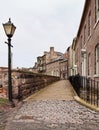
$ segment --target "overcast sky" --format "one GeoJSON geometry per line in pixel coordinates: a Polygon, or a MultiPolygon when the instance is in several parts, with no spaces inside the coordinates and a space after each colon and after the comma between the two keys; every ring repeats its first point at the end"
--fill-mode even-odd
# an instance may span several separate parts
{"type": "Polygon", "coordinates": [[[76,35],[78,30],[79,25],[82,14],[83,9],[85,0],[0,0],[0,66],[8,66],[8,46],[3,42],[7,41],[7,38],[4,32],[3,28],[2,23],[8,22],[10,16],[11,20],[17,28],[16,29],[14,36],[12,38],[12,42],[13,46],[12,51],[12,62],[13,68],[18,67],[33,67],[37,57],[43,55],[44,50],[45,51],[49,51],[49,50],[51,46],[55,47],[55,51],[58,51],[64,53],[68,47],[69,46],[71,45],[73,39],[76,35]]]}

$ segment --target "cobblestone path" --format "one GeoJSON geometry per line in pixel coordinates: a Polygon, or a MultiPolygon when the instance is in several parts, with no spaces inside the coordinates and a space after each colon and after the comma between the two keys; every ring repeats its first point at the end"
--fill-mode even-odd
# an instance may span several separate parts
{"type": "Polygon", "coordinates": [[[4,130],[6,122],[7,122],[8,114],[9,113],[4,112],[6,111],[0,110],[0,130],[4,130]]]}
{"type": "Polygon", "coordinates": [[[85,107],[74,101],[73,96],[74,94],[70,85],[69,82],[64,80],[56,83],[51,86],[47,86],[49,87],[43,89],[39,92],[27,99],[25,103],[17,110],[14,112],[13,116],[10,120],[7,126],[6,125],[6,130],[99,130],[99,113],[91,110],[85,107]],[[67,99],[66,97],[67,95],[67,99]]]}

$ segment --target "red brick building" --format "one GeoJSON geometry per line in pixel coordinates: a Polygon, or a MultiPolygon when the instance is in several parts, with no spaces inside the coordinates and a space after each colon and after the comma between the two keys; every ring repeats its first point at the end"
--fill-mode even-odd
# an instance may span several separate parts
{"type": "Polygon", "coordinates": [[[75,54],[76,60],[77,70],[82,76],[86,76],[94,79],[99,80],[99,0],[86,0],[80,24],[77,35],[76,46],[75,54]]]}
{"type": "Polygon", "coordinates": [[[54,48],[55,47],[50,47],[50,51],[49,52],[45,51],[43,56],[41,56],[37,57],[37,62],[35,67],[38,73],[41,73],[49,75],[61,77],[63,80],[63,78],[67,78],[68,69],[67,64],[68,66],[67,62],[68,62],[66,54],[64,54],[60,52],[55,51],[54,48]]]}

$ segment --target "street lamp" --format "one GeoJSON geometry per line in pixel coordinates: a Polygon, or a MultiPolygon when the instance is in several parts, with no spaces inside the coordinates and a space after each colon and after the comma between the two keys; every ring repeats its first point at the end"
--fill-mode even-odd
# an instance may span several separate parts
{"type": "Polygon", "coordinates": [[[11,41],[11,37],[12,37],[14,33],[16,28],[12,22],[11,24],[11,20],[9,17],[9,21],[7,23],[3,24],[4,30],[8,38],[8,42],[4,42],[8,44],[8,97],[10,105],[13,107],[15,106],[12,99],[12,84],[11,71],[11,46],[12,48],[11,41]]]}

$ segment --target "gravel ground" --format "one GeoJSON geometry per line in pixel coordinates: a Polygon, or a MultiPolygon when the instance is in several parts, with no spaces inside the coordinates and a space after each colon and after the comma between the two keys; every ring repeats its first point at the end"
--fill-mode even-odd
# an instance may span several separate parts
{"type": "Polygon", "coordinates": [[[28,102],[24,103],[22,107],[18,110],[13,118],[12,122],[10,122],[10,126],[7,127],[10,128],[6,130],[99,130],[99,113],[91,110],[79,104],[73,100],[67,101],[63,100],[56,100],[52,101],[48,100],[43,100],[45,101],[36,101],[28,102]]]}
{"type": "Polygon", "coordinates": [[[91,110],[81,105],[75,101],[74,102],[73,95],[74,97],[74,92],[72,87],[68,80],[62,80],[64,81],[60,81],[48,86],[45,88],[34,94],[25,100],[25,101],[19,108],[14,111],[9,119],[9,122],[8,122],[5,130],[99,130],[99,113],[91,110]]]}

